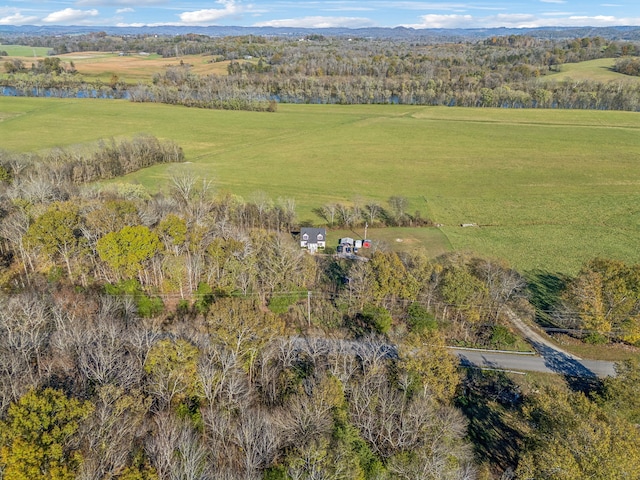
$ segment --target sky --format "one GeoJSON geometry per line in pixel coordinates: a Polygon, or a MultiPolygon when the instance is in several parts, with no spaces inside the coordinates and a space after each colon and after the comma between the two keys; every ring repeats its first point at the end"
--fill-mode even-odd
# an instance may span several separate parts
{"type": "Polygon", "coordinates": [[[357,28],[368,27],[457,28],[480,28],[495,27],[528,28],[547,26],[589,26],[640,25],[640,0],[600,0],[509,0],[445,1],[420,1],[342,0],[321,1],[255,0],[0,0],[0,25],[58,25],[133,26],[177,25],[186,26],[208,26],[212,25],[241,26],[305,27],[312,28],[337,27],[357,28]]]}

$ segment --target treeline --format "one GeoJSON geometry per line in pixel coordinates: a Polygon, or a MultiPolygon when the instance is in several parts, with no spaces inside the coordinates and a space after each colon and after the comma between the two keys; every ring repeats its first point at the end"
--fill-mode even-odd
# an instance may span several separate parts
{"type": "MultiPolygon", "coordinates": [[[[305,39],[263,38],[254,36],[215,38],[201,36],[153,37],[113,37],[95,34],[82,38],[70,37],[24,40],[55,45],[57,53],[87,49],[114,51],[147,51],[175,57],[191,54],[209,55],[212,62],[228,61],[228,76],[198,76],[190,72],[187,64],[154,77],[153,85],[139,85],[126,94],[136,101],[156,101],[211,108],[262,110],[274,109],[276,102],[362,104],[390,103],[479,107],[605,109],[637,111],[640,107],[640,87],[632,82],[548,81],[542,79],[547,73],[558,70],[562,64],[602,58],[620,58],[618,68],[631,71],[640,48],[636,43],[607,40],[600,37],[558,40],[546,40],[522,36],[492,37],[483,41],[462,43],[405,42],[386,40],[310,37],[305,39]]],[[[39,85],[14,73],[7,85],[26,82],[30,87],[20,89],[32,95],[39,85]]],[[[123,86],[114,81],[112,96],[121,96],[123,86]]],[[[7,68],[15,69],[10,61],[7,68]]]]}
{"type": "Polygon", "coordinates": [[[215,76],[201,77],[191,74],[188,67],[170,67],[164,73],[155,75],[152,84],[139,83],[134,86],[128,85],[114,75],[108,85],[99,80],[87,81],[73,71],[43,71],[39,69],[28,69],[16,66],[17,61],[5,62],[5,70],[9,74],[0,80],[0,86],[9,87],[13,90],[12,94],[22,96],[41,96],[65,98],[72,97],[118,99],[128,99],[134,102],[155,102],[192,107],[231,110],[260,111],[274,112],[277,108],[277,102],[269,95],[248,85],[243,86],[227,77],[219,77],[215,76]]]}
{"type": "Polygon", "coordinates": [[[640,59],[632,57],[627,57],[616,60],[614,70],[619,73],[632,76],[640,76],[640,59]]]}
{"type": "Polygon", "coordinates": [[[35,70],[25,72],[11,72],[7,76],[0,78],[0,86],[14,90],[9,95],[36,97],[46,96],[60,98],[91,98],[120,99],[128,97],[127,87],[125,83],[117,80],[108,84],[98,80],[88,82],[79,75],[66,71],[59,73],[39,73],[35,70]]]}
{"type": "Polygon", "coordinates": [[[586,263],[575,278],[566,279],[557,295],[557,301],[549,307],[548,313],[552,322],[559,327],[575,331],[578,336],[595,343],[605,343],[609,341],[622,341],[635,345],[640,345],[640,265],[628,265],[621,261],[598,258],[586,263]]]}
{"type": "Polygon", "coordinates": [[[329,227],[351,228],[363,226],[366,224],[370,227],[381,226],[432,226],[433,222],[429,219],[423,217],[419,210],[411,214],[407,211],[409,200],[402,196],[390,196],[386,206],[377,201],[357,198],[350,204],[336,203],[329,203],[314,209],[314,213],[324,220],[329,227]]]}
{"type": "Polygon", "coordinates": [[[160,140],[150,135],[139,135],[131,139],[123,139],[98,142],[94,147],[85,145],[66,148],[56,148],[40,154],[18,154],[0,150],[0,178],[15,189],[20,189],[23,185],[31,183],[49,184],[53,186],[61,186],[66,183],[79,184],[118,177],[157,164],[184,161],[184,154],[181,147],[171,140],[160,140]]]}
{"type": "Polygon", "coordinates": [[[250,85],[240,83],[236,80],[228,77],[210,76],[199,76],[191,73],[188,66],[170,67],[163,73],[154,75],[152,85],[139,84],[134,87],[128,89],[129,100],[136,102],[155,102],[182,105],[192,107],[232,110],[259,111],[275,112],[278,104],[265,92],[254,88],[250,85]]]}

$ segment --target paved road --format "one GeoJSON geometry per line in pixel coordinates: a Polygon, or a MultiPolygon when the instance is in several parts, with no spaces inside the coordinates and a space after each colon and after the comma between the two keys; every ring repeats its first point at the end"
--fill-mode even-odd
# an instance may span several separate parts
{"type": "Polygon", "coordinates": [[[529,371],[555,373],[572,377],[589,378],[615,376],[614,363],[607,361],[596,361],[584,360],[564,350],[536,332],[522,321],[512,310],[508,309],[504,311],[509,318],[512,325],[520,331],[525,339],[531,344],[539,356],[533,355],[523,355],[483,351],[453,349],[460,359],[462,365],[513,371],[529,371]]]}
{"type": "MultiPolygon", "coordinates": [[[[615,375],[614,362],[584,360],[562,349],[549,340],[539,334],[526,324],[511,310],[504,310],[513,326],[518,329],[535,350],[537,354],[526,355],[486,350],[450,348],[459,357],[462,365],[472,367],[521,372],[531,371],[561,374],[569,377],[586,378],[601,378],[615,375]]],[[[340,350],[356,354],[363,349],[368,351],[379,350],[384,356],[393,357],[398,355],[395,345],[374,344],[352,341],[321,339],[315,339],[314,344],[322,349],[335,350],[340,350]]],[[[304,339],[299,337],[293,341],[306,343],[308,348],[310,339],[304,339]]]]}
{"type": "MultiPolygon", "coordinates": [[[[561,374],[572,377],[591,378],[611,376],[615,374],[613,362],[583,360],[557,349],[549,341],[543,343],[533,342],[534,347],[539,354],[522,354],[473,349],[464,349],[451,347],[451,351],[460,358],[461,364],[465,366],[519,372],[541,372],[561,374]]],[[[375,342],[302,337],[292,337],[291,339],[297,347],[317,352],[339,352],[355,355],[359,355],[365,352],[370,353],[376,353],[381,356],[389,358],[397,358],[397,349],[395,345],[375,342]]]]}
{"type": "Polygon", "coordinates": [[[481,368],[521,372],[538,372],[555,373],[574,377],[589,378],[612,376],[615,374],[613,362],[578,360],[541,345],[536,346],[541,355],[526,355],[452,348],[453,352],[459,357],[462,365],[481,368]]]}

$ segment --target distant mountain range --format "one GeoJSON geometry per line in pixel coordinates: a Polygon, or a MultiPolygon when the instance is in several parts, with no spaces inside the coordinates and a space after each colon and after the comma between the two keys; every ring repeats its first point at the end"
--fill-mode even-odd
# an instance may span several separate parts
{"type": "Polygon", "coordinates": [[[361,28],[357,29],[339,28],[296,28],[217,26],[198,27],[192,26],[117,27],[109,26],[20,26],[0,25],[0,35],[20,36],[88,34],[94,32],[105,32],[111,35],[171,35],[198,34],[215,37],[248,35],[302,37],[309,35],[339,36],[343,37],[389,39],[430,39],[436,41],[460,41],[486,38],[493,36],[526,35],[541,38],[551,38],[555,39],[592,37],[597,36],[612,40],[626,40],[633,41],[640,40],[640,26],[592,27],[544,27],[528,29],[524,28],[445,29],[417,29],[401,27],[391,28],[361,28]]]}

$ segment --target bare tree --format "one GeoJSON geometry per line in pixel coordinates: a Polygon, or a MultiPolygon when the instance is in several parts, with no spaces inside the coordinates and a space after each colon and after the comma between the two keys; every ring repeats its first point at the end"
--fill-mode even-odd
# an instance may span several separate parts
{"type": "Polygon", "coordinates": [[[113,478],[126,467],[135,442],[141,439],[146,434],[145,424],[145,417],[150,406],[150,400],[134,391],[126,393],[124,389],[111,385],[107,385],[98,389],[97,398],[94,411],[89,419],[83,424],[83,435],[86,453],[78,478],[82,480],[100,480],[106,478],[113,478]]]}
{"type": "Polygon", "coordinates": [[[258,409],[252,409],[244,412],[235,431],[234,438],[235,443],[242,453],[242,464],[245,474],[250,478],[259,476],[262,470],[270,466],[278,451],[282,437],[276,426],[276,424],[265,411],[258,409]]]}
{"type": "Polygon", "coordinates": [[[55,327],[54,319],[51,311],[52,307],[50,300],[42,296],[27,293],[9,297],[0,297],[0,413],[4,412],[9,403],[16,401],[30,388],[38,386],[42,378],[48,374],[48,354],[51,340],[55,327]]]}
{"type": "Polygon", "coordinates": [[[145,446],[145,450],[157,472],[158,476],[161,480],[202,480],[214,478],[209,470],[208,454],[199,437],[190,425],[181,421],[168,411],[154,416],[155,429],[153,434],[148,437],[145,446]]]}
{"type": "Polygon", "coordinates": [[[392,196],[387,200],[394,214],[396,222],[401,223],[404,218],[406,214],[406,210],[408,206],[408,198],[401,196],[392,196]]]}
{"type": "Polygon", "coordinates": [[[366,203],[365,207],[367,214],[368,221],[369,221],[371,226],[373,226],[381,213],[382,213],[382,208],[378,202],[372,200],[366,203]]]}

